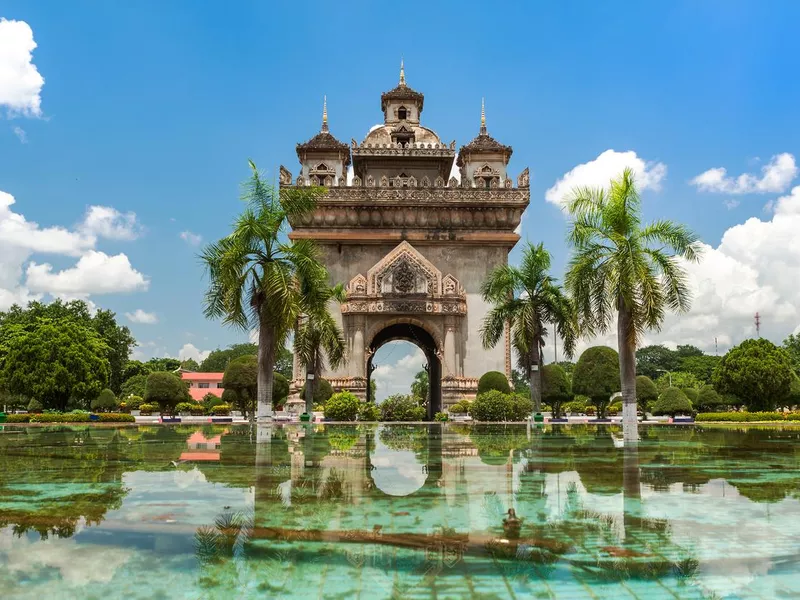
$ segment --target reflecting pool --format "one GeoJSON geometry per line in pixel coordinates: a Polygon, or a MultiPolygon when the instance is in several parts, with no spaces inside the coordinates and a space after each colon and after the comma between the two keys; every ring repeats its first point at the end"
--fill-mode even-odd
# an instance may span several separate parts
{"type": "Polygon", "coordinates": [[[398,425],[255,426],[5,427],[0,431],[0,598],[71,598],[439,598],[800,598],[800,428],[657,426],[642,428],[639,445],[623,446],[621,429],[609,426],[398,425]]]}

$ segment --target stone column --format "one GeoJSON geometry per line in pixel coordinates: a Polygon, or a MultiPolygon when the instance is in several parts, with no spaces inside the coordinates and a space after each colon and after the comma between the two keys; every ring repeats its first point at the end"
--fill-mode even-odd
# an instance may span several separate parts
{"type": "Polygon", "coordinates": [[[364,319],[361,317],[356,317],[353,323],[352,346],[352,350],[350,360],[350,375],[354,377],[365,377],[365,359],[364,336],[364,319]]]}
{"type": "Polygon", "coordinates": [[[444,376],[457,376],[456,354],[455,325],[450,317],[445,320],[444,358],[444,367],[443,372],[444,376]]]}

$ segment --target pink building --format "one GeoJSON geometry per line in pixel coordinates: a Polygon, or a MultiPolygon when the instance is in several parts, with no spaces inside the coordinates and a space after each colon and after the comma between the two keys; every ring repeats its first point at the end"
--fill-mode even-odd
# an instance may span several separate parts
{"type": "Polygon", "coordinates": [[[221,372],[217,373],[181,372],[181,378],[189,383],[189,393],[195,401],[201,401],[206,394],[211,393],[221,398],[223,391],[222,382],[224,373],[221,372]]]}

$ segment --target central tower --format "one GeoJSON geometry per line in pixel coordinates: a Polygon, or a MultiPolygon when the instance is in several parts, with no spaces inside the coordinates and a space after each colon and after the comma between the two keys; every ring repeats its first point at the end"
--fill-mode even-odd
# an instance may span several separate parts
{"type": "MultiPolygon", "coordinates": [[[[424,96],[407,85],[402,64],[398,86],[380,95],[384,122],[371,128],[361,143],[352,140],[349,148],[329,132],[326,104],[320,133],[296,147],[302,170],[295,180],[285,166],[280,168],[280,187],[319,185],[328,188],[313,214],[292,222],[291,239],[313,239],[319,244],[332,284],[346,283],[347,301],[330,308],[341,325],[348,343],[348,361],[340,370],[323,374],[336,390],[347,389],[366,398],[374,353],[384,343],[402,338],[418,345],[426,355],[430,381],[429,417],[463,398],[475,398],[478,377],[492,369],[511,375],[510,341],[486,351],[480,342],[480,328],[489,308],[480,295],[480,286],[493,268],[507,263],[508,253],[520,237],[515,231],[529,202],[529,170],[523,170],[514,185],[506,170],[513,150],[488,135],[483,107],[479,135],[456,152],[456,142],[444,143],[434,131],[421,124],[424,96]]],[[[296,364],[294,386],[302,386],[302,374],[296,364]]]]}

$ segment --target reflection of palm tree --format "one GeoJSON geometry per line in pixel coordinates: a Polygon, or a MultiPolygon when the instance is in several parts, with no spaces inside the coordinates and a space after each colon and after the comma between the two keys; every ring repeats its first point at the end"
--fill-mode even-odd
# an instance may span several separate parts
{"type": "Polygon", "coordinates": [[[234,513],[227,512],[219,515],[215,520],[213,527],[199,527],[195,534],[195,551],[199,561],[204,565],[222,562],[227,559],[232,559],[239,553],[248,536],[248,521],[242,513],[238,512],[234,513]]]}

